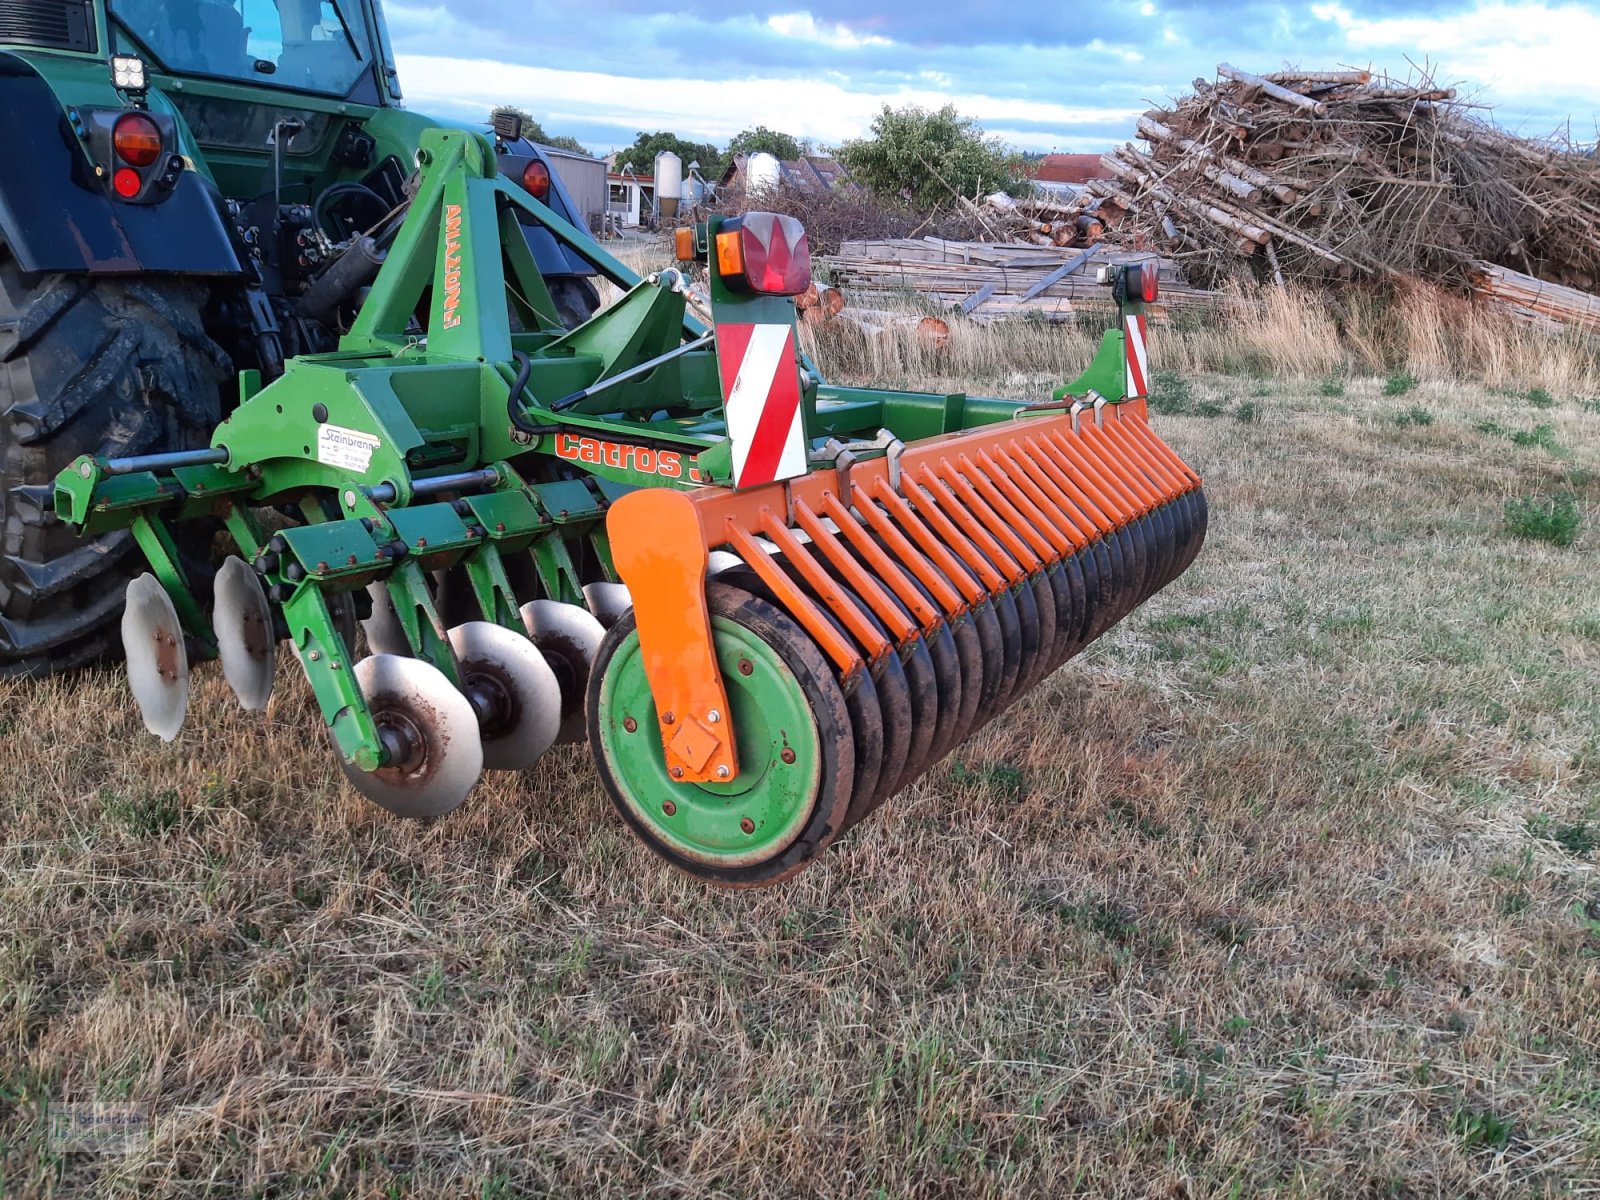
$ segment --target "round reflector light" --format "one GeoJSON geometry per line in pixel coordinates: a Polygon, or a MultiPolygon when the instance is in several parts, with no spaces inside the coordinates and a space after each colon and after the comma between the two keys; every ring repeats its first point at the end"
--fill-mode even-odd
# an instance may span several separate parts
{"type": "Polygon", "coordinates": [[[155,163],[162,152],[162,141],[160,132],[154,121],[140,113],[128,113],[119,119],[113,129],[112,143],[118,157],[134,167],[147,167],[155,163]]]}
{"type": "Polygon", "coordinates": [[[548,196],[551,180],[549,169],[542,161],[535,160],[528,163],[522,174],[522,185],[533,197],[542,201],[548,196]]]}
{"type": "Polygon", "coordinates": [[[122,167],[115,171],[113,177],[113,187],[117,194],[126,199],[131,199],[141,191],[142,181],[137,171],[129,167],[122,167]]]}

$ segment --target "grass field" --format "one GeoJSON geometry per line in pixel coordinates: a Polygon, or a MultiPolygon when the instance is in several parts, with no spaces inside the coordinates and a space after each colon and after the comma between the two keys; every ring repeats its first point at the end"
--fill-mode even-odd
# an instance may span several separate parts
{"type": "MultiPolygon", "coordinates": [[[[20,1196],[1277,1196],[1600,1195],[1600,404],[1532,378],[1487,385],[1341,373],[1314,362],[1302,381],[1208,374],[1163,377],[1157,427],[1208,478],[1210,542],[1192,570],[784,888],[718,895],[670,873],[625,834],[576,748],[521,777],[492,777],[460,812],[426,828],[387,819],[344,790],[299,675],[285,667],[265,722],[236,711],[216,670],[200,670],[188,728],[170,748],[144,735],[118,672],[0,686],[0,1191],[20,1196]],[[132,1102],[151,1124],[126,1153],[56,1154],[45,1132],[47,1102],[132,1102]]],[[[982,388],[1035,396],[1055,378],[1031,368],[995,371],[982,388]]]]}

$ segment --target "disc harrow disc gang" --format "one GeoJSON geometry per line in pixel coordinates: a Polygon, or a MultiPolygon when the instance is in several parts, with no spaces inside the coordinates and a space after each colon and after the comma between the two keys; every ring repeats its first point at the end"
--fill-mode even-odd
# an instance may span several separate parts
{"type": "Polygon", "coordinates": [[[606,631],[600,620],[586,608],[549,599],[539,599],[523,604],[520,613],[529,636],[548,661],[560,686],[561,698],[561,721],[558,742],[576,742],[584,740],[584,704],[591,668],[606,631]]]}
{"type": "Polygon", "coordinates": [[[601,774],[619,810],[655,850],[685,870],[726,883],[758,884],[784,877],[899,790],[1188,567],[1205,538],[1206,506],[1199,478],[1148,426],[1142,402],[992,424],[910,445],[900,452],[758,488],[635,492],[614,504],[607,523],[618,566],[637,604],[608,634],[590,688],[590,720],[601,774]],[[710,596],[710,638],[734,725],[738,767],[729,784],[703,778],[656,719],[655,699],[670,709],[673,690],[691,686],[669,662],[705,661],[668,645],[640,646],[640,627],[661,641],[696,637],[694,587],[710,596]],[[729,795],[761,794],[761,846],[734,835],[743,807],[723,801],[729,795]],[[818,755],[804,796],[769,790],[791,780],[808,755],[818,755]],[[661,542],[685,541],[686,566],[660,570],[661,542]],[[806,737],[787,737],[801,706],[813,715],[806,737]],[[808,826],[828,804],[840,805],[821,830],[808,826]],[[779,772],[771,759],[777,745],[796,759],[779,772]],[[767,639],[764,660],[751,647],[752,627],[767,639]],[[740,666],[761,661],[760,686],[740,666]],[[831,688],[818,682],[818,663],[825,664],[831,688]]]}

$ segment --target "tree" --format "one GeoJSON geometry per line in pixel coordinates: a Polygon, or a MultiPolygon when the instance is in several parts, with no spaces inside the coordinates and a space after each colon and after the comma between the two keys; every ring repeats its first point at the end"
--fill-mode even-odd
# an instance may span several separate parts
{"type": "Polygon", "coordinates": [[[736,156],[762,152],[770,154],[781,161],[794,160],[802,157],[804,151],[800,141],[788,134],[768,129],[762,124],[752,129],[743,130],[732,138],[728,147],[727,156],[730,161],[736,156]]]}
{"type": "Polygon", "coordinates": [[[635,174],[645,178],[652,173],[657,154],[663,151],[672,151],[680,156],[686,177],[690,162],[699,162],[699,173],[702,178],[714,180],[721,176],[725,161],[722,153],[714,144],[689,142],[670,132],[646,133],[641,130],[632,145],[617,152],[615,160],[619,171],[625,163],[632,163],[635,174]]]}
{"type": "Polygon", "coordinates": [[[872,123],[870,137],[848,141],[839,149],[838,157],[857,182],[876,192],[903,199],[919,209],[929,210],[956,205],[960,196],[972,198],[1000,190],[1021,196],[1027,188],[1019,154],[999,139],[987,137],[980,125],[948,104],[934,112],[912,105],[895,110],[886,104],[872,123]]]}
{"type": "Polygon", "coordinates": [[[592,156],[592,152],[571,135],[559,135],[543,139],[546,144],[555,148],[567,150],[574,153],[592,156]]]}

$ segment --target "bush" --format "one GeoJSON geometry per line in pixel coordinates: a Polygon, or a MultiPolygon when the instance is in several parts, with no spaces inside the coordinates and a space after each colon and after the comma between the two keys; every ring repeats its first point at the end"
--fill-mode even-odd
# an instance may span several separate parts
{"type": "Polygon", "coordinates": [[[1504,513],[1506,526],[1511,533],[1525,539],[1543,541],[1559,547],[1569,546],[1576,540],[1581,524],[1581,518],[1574,496],[1564,493],[1548,500],[1534,496],[1512,499],[1506,503],[1504,513]]]}
{"type": "Polygon", "coordinates": [[[977,121],[959,114],[953,105],[947,104],[935,112],[913,105],[895,109],[885,104],[873,121],[870,137],[844,142],[837,156],[855,180],[878,194],[900,199],[923,211],[959,205],[959,197],[976,197],[1001,190],[1022,196],[1028,188],[1019,154],[998,139],[988,137],[977,121]]]}

